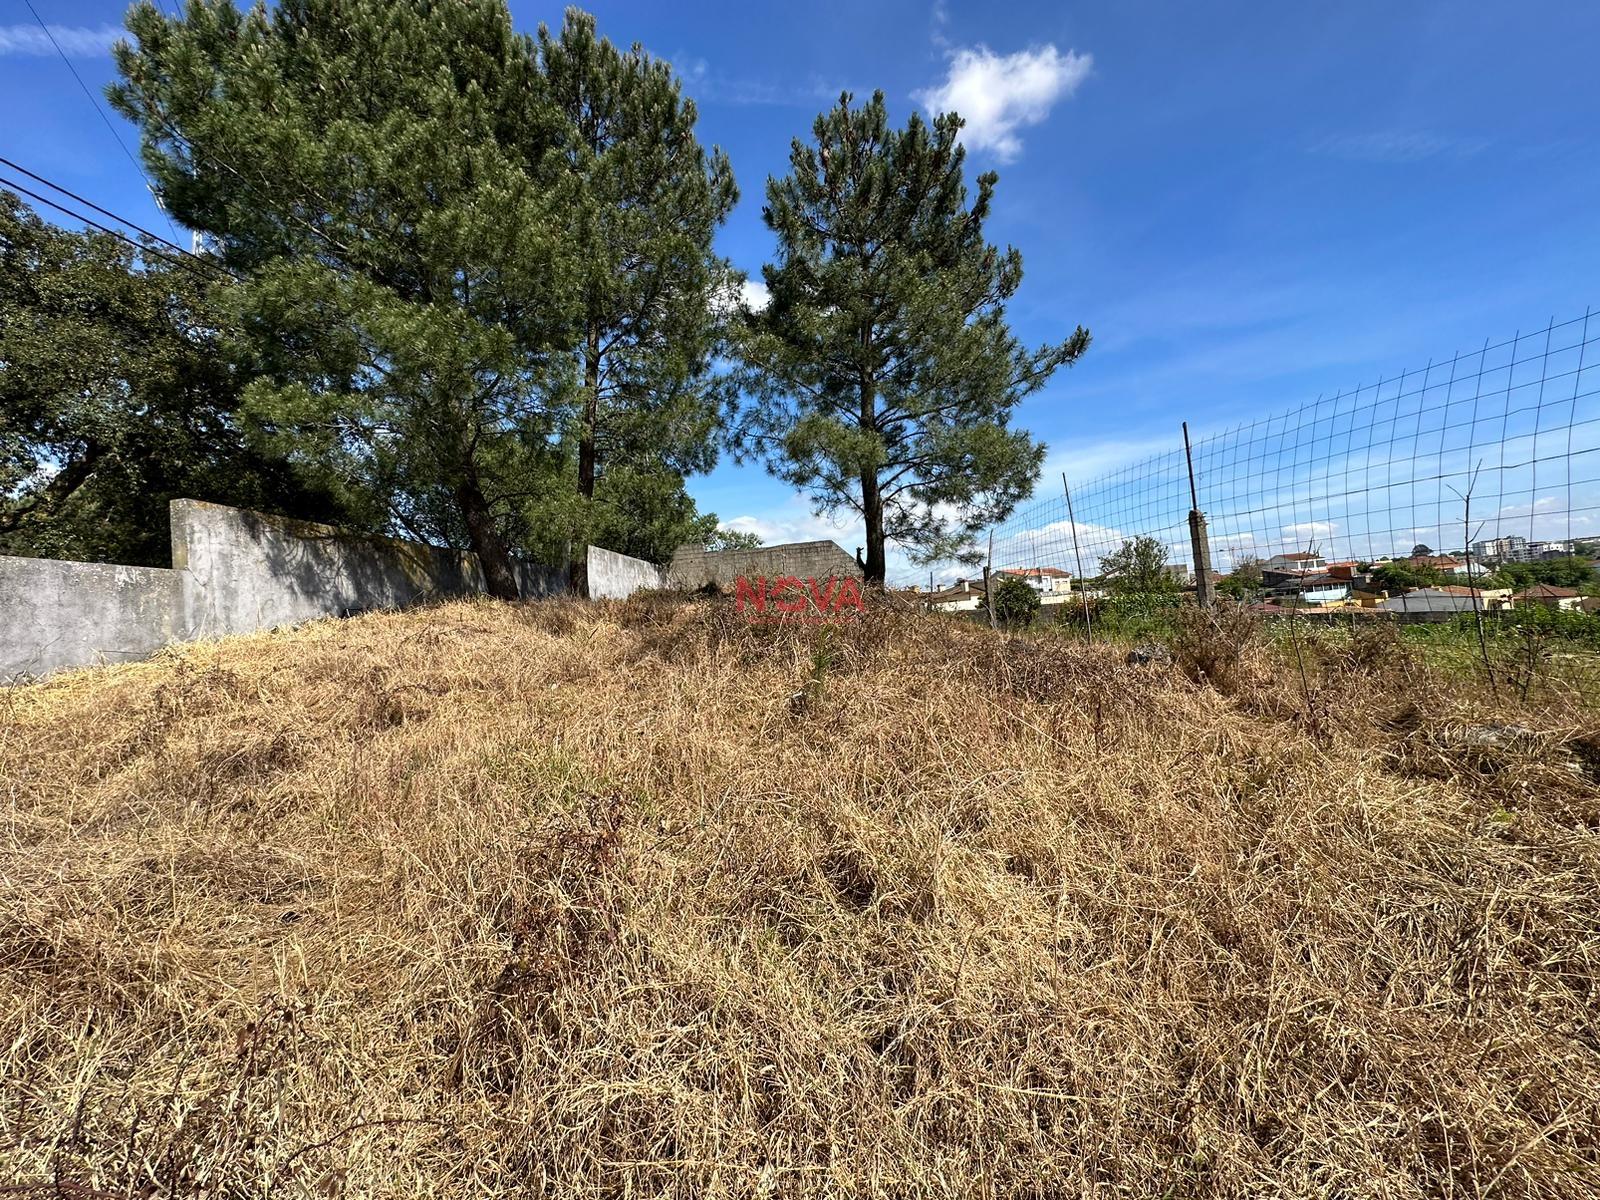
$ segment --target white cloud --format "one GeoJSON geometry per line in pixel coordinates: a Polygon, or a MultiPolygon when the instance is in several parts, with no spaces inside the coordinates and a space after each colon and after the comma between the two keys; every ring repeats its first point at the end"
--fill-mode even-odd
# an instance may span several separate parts
{"type": "Polygon", "coordinates": [[[97,57],[106,55],[117,40],[125,36],[125,30],[107,23],[96,27],[49,25],[49,35],[37,25],[0,25],[0,55],[22,55],[47,56],[56,54],[56,44],[68,57],[97,57]]]}
{"type": "Polygon", "coordinates": [[[1300,538],[1313,537],[1326,537],[1336,531],[1337,525],[1329,522],[1312,521],[1282,526],[1282,532],[1287,535],[1300,538]]]}
{"type": "Polygon", "coordinates": [[[973,149],[991,149],[1002,162],[1014,160],[1023,149],[1018,129],[1043,122],[1058,99],[1072,94],[1092,70],[1092,56],[1070,50],[1063,54],[1051,43],[1001,57],[982,44],[952,52],[947,76],[942,84],[913,93],[916,101],[931,113],[955,111],[967,121],[962,140],[973,149]]]}
{"type": "Polygon", "coordinates": [[[781,511],[761,515],[747,514],[719,522],[719,528],[732,531],[754,533],[760,537],[765,545],[772,545],[815,540],[832,540],[842,544],[848,541],[850,550],[864,542],[864,527],[860,519],[838,521],[813,513],[802,507],[803,501],[798,496],[781,511]]]}
{"type": "Polygon", "coordinates": [[[765,309],[770,300],[770,295],[765,283],[758,279],[743,279],[736,285],[730,280],[711,295],[712,312],[720,316],[729,316],[740,306],[756,313],[765,309]]]}
{"type": "Polygon", "coordinates": [[[770,301],[770,293],[765,283],[759,280],[746,279],[741,285],[740,298],[744,305],[753,312],[763,311],[768,305],[770,301]]]}

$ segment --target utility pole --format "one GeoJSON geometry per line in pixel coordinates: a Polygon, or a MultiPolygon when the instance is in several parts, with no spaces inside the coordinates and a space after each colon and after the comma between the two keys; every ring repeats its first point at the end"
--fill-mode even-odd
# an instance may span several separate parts
{"type": "Polygon", "coordinates": [[[1211,561],[1206,520],[1199,509],[1189,433],[1186,420],[1182,425],[1192,506],[1189,515],[1191,545],[1196,574],[1197,602],[1202,607],[1210,607],[1213,603],[1211,561]]]}

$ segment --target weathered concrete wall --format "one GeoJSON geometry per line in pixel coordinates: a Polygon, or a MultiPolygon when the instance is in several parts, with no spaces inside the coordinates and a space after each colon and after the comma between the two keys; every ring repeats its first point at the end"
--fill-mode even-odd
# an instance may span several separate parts
{"type": "Polygon", "coordinates": [[[665,576],[661,570],[649,562],[594,546],[588,546],[587,566],[589,594],[592,599],[624,599],[641,589],[661,587],[665,585],[665,576]]]}
{"type": "Polygon", "coordinates": [[[674,554],[667,573],[673,584],[696,589],[710,582],[729,587],[740,576],[774,578],[793,576],[803,579],[851,576],[860,578],[863,572],[854,558],[833,541],[822,540],[762,547],[750,550],[709,551],[697,546],[681,546],[674,554]]]}
{"type": "MultiPolygon", "coordinates": [[[[185,621],[192,637],[219,636],[265,629],[320,617],[402,607],[437,598],[483,593],[487,589],[480,563],[474,554],[388,537],[352,533],[330,526],[189,500],[177,500],[170,505],[173,567],[185,573],[184,592],[185,621]]],[[[565,572],[558,568],[520,562],[513,566],[522,597],[539,598],[565,591],[565,572]]]]}
{"type": "Polygon", "coordinates": [[[182,576],[174,570],[10,557],[0,557],[0,683],[41,676],[66,667],[138,660],[186,634],[182,621],[182,576]]]}
{"type": "MultiPolygon", "coordinates": [[[[321,617],[405,606],[432,599],[485,592],[481,565],[474,554],[190,500],[177,500],[170,509],[173,566],[171,570],[0,557],[0,682],[39,676],[62,668],[142,658],[172,641],[246,633],[321,617]]],[[[590,592],[598,598],[625,598],[640,588],[662,586],[663,574],[652,564],[596,547],[589,547],[590,592]]],[[[524,599],[556,595],[568,590],[565,569],[520,562],[513,566],[524,599]]]]}
{"type": "Polygon", "coordinates": [[[173,567],[184,574],[184,622],[191,637],[212,637],[268,629],[318,617],[401,607],[437,597],[472,594],[483,590],[481,567],[471,554],[396,539],[347,533],[333,527],[189,500],[177,500],[171,506],[173,567]]]}

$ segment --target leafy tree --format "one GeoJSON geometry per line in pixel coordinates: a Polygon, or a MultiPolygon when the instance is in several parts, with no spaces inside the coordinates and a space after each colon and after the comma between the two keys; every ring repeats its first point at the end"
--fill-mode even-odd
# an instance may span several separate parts
{"type": "MultiPolygon", "coordinates": [[[[586,502],[619,490],[598,484],[611,464],[635,473],[648,466],[655,499],[661,500],[662,471],[684,474],[707,470],[714,464],[721,391],[709,368],[718,330],[715,299],[730,278],[727,266],[712,252],[713,235],[738,198],[731,167],[719,149],[707,154],[695,137],[696,107],[683,97],[670,65],[635,47],[625,53],[597,35],[593,16],[570,8],[558,37],[541,26],[538,39],[545,84],[562,124],[557,158],[570,180],[570,247],[577,261],[578,396],[567,432],[576,443],[577,492],[586,502]]],[[[664,531],[632,530],[613,512],[586,517],[591,530],[623,528],[628,538],[659,546],[664,531]]],[[[583,563],[574,561],[575,583],[582,587],[583,563]]]]}
{"type": "Polygon", "coordinates": [[[1448,582],[1444,574],[1436,568],[1418,565],[1404,560],[1399,560],[1379,566],[1371,571],[1370,576],[1373,583],[1386,590],[1393,591],[1402,591],[1420,588],[1442,586],[1448,582]]]}
{"type": "Polygon", "coordinates": [[[301,462],[370,494],[402,529],[466,543],[480,556],[492,595],[516,596],[510,550],[519,508],[546,486],[558,414],[550,400],[569,378],[577,307],[567,219],[574,191],[557,161],[567,132],[540,79],[534,41],[513,31],[504,0],[292,0],[242,13],[229,2],[195,3],[171,20],[146,0],[126,18],[137,45],[118,47],[113,104],[142,128],[145,158],[163,202],[179,221],[206,234],[223,261],[251,275],[238,306],[254,351],[249,402],[263,437],[301,462]]]}
{"type": "Polygon", "coordinates": [[[1003,627],[1009,629],[1020,629],[1029,626],[1042,604],[1038,591],[1022,579],[1006,578],[995,587],[993,601],[996,620],[1003,627]]]}
{"type": "Polygon", "coordinates": [[[930,127],[914,114],[904,129],[889,129],[882,93],[856,109],[848,93],[813,125],[814,145],[793,141],[788,177],[768,180],[763,218],[778,240],[777,261],[763,269],[771,301],[761,313],[750,315],[742,349],[749,398],[741,415],[741,452],[763,457],[774,475],[810,493],[819,510],[860,513],[866,527],[865,577],[872,583],[884,581],[886,541],[895,539],[920,563],[968,552],[975,531],[1005,517],[1032,488],[1045,448],[1008,424],[1017,403],[1083,354],[1091,339],[1081,326],[1061,344],[1026,351],[1009,331],[1004,308],[1023,278],[1020,253],[990,246],[982,235],[998,176],[981,174],[969,208],[957,114],[943,114],[930,127]]]}
{"type": "Polygon", "coordinates": [[[1262,562],[1257,557],[1244,557],[1236,562],[1232,572],[1217,582],[1216,587],[1219,593],[1229,596],[1236,600],[1243,600],[1253,595],[1263,587],[1264,579],[1262,562]]]}
{"type": "Polygon", "coordinates": [[[1502,563],[1496,569],[1496,574],[1510,587],[1520,590],[1542,583],[1556,586],[1580,589],[1592,587],[1597,582],[1595,572],[1588,560],[1577,556],[1566,557],[1522,563],[1502,563]]]}
{"type": "Polygon", "coordinates": [[[1149,535],[1124,540],[1118,548],[1100,559],[1101,572],[1110,590],[1117,595],[1156,595],[1178,591],[1178,584],[1166,570],[1167,554],[1165,544],[1149,535]]]}
{"type": "Polygon", "coordinates": [[[714,532],[718,521],[715,514],[698,514],[695,503],[685,490],[682,477],[666,467],[615,466],[599,480],[589,524],[596,544],[657,563],[667,563],[678,546],[703,544],[714,532]]]}
{"type": "Polygon", "coordinates": [[[198,266],[140,253],[108,234],[65,230],[42,221],[9,192],[0,191],[0,553],[163,566],[170,560],[168,503],[178,496],[272,510],[310,519],[351,521],[359,518],[330,491],[307,486],[284,462],[248,444],[238,418],[240,383],[230,361],[223,295],[228,285],[198,266]]]}
{"type": "Polygon", "coordinates": [[[1413,546],[1410,552],[1410,558],[1433,556],[1433,550],[1425,544],[1418,543],[1413,546]]]}
{"type": "Polygon", "coordinates": [[[729,550],[750,550],[762,548],[763,542],[761,536],[753,532],[719,528],[708,537],[705,543],[708,550],[718,551],[729,550]]]}

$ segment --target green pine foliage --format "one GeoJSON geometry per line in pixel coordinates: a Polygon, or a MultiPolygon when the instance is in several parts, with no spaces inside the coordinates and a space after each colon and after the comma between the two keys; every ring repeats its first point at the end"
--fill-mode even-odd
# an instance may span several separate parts
{"type": "Polygon", "coordinates": [[[593,16],[570,8],[558,36],[541,26],[538,41],[543,80],[563,133],[556,155],[569,201],[568,244],[574,258],[578,330],[574,368],[578,388],[563,433],[574,446],[579,527],[571,531],[575,545],[623,523],[630,541],[656,556],[671,538],[691,536],[684,523],[697,515],[682,487],[682,476],[714,466],[725,379],[710,370],[719,335],[718,298],[730,288],[731,270],[712,250],[713,237],[738,198],[731,167],[720,150],[705,151],[695,136],[697,113],[668,64],[635,46],[625,52],[597,34],[593,16]],[[642,509],[643,524],[622,522],[629,509],[642,509]]]}
{"type": "Polygon", "coordinates": [[[236,296],[253,433],[311,479],[361,495],[397,531],[476,550],[494,595],[513,596],[512,551],[581,556],[583,542],[646,508],[653,532],[627,527],[629,545],[662,549],[699,519],[682,487],[682,473],[707,468],[714,457],[718,394],[706,381],[717,322],[710,299],[725,272],[709,242],[735,196],[727,160],[693,141],[694,113],[666,64],[597,40],[591,18],[571,12],[559,38],[516,33],[504,0],[294,0],[245,12],[212,0],[171,19],[147,1],[128,14],[134,45],[119,47],[113,103],[142,128],[145,157],[165,206],[247,279],[236,296]],[[627,468],[603,490],[598,483],[609,464],[627,468]]]}
{"type": "Polygon", "coordinates": [[[771,305],[748,319],[740,347],[749,399],[738,416],[741,452],[764,460],[773,474],[807,492],[821,511],[856,513],[866,522],[866,579],[884,580],[886,541],[896,541],[919,563],[970,553],[974,533],[1006,516],[1032,490],[1045,448],[1009,422],[1018,403],[1086,351],[1090,335],[1081,326],[1059,344],[1028,350],[1011,334],[1004,311],[1022,279],[1021,255],[986,243],[983,233],[998,176],[981,174],[969,203],[957,114],[940,114],[930,126],[914,115],[903,129],[890,128],[882,93],[857,108],[848,94],[813,124],[813,143],[793,142],[788,176],[768,181],[763,217],[777,239],[777,259],[763,269],[771,305]]]}

